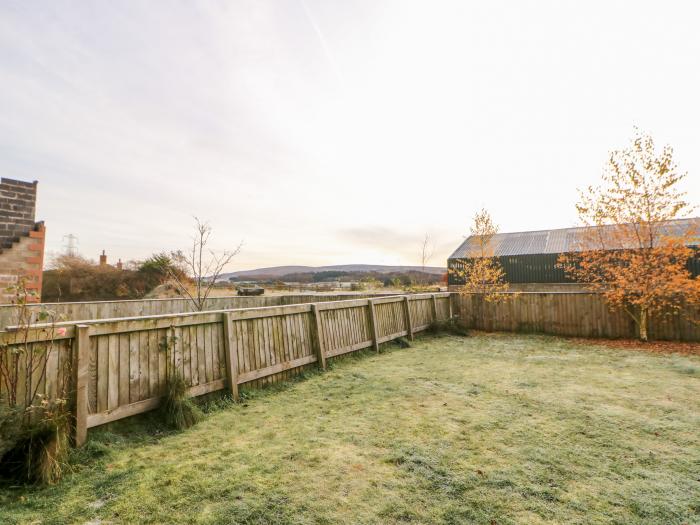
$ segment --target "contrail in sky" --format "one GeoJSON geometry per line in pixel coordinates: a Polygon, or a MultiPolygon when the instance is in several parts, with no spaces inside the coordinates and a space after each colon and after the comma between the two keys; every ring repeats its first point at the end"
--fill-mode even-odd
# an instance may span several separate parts
{"type": "Polygon", "coordinates": [[[307,5],[305,0],[300,0],[301,5],[310,24],[313,28],[317,36],[324,53],[342,89],[345,87],[344,79],[327,43],[325,38],[318,25],[315,21],[307,5]]]}

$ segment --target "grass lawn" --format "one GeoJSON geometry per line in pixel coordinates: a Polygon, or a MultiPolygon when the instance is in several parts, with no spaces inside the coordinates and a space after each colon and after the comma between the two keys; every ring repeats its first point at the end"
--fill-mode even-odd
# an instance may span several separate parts
{"type": "Polygon", "coordinates": [[[550,337],[495,334],[462,338],[450,336],[418,339],[412,347],[344,359],[325,374],[312,374],[305,380],[251,395],[243,404],[219,406],[198,426],[179,434],[160,431],[146,419],[91,433],[90,444],[73,458],[74,469],[60,485],[42,489],[0,488],[0,523],[242,523],[246,524],[329,523],[660,523],[700,523],[700,357],[656,354],[591,346],[550,337]]]}

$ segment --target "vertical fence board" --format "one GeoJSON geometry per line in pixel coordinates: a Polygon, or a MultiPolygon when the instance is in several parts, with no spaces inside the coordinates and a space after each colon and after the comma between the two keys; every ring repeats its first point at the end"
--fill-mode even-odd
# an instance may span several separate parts
{"type": "Polygon", "coordinates": [[[109,361],[108,336],[99,336],[98,340],[97,371],[97,385],[98,389],[97,394],[97,411],[102,412],[108,410],[108,391],[109,361]]]}
{"type": "Polygon", "coordinates": [[[88,399],[88,388],[90,369],[90,328],[86,325],[77,325],[74,341],[74,369],[73,382],[75,389],[74,426],[74,437],[75,445],[79,447],[85,443],[87,436],[87,417],[89,412],[88,399]]]}
{"type": "Polygon", "coordinates": [[[140,364],[139,355],[139,336],[138,332],[129,333],[129,397],[131,403],[137,402],[140,398],[140,372],[139,368],[140,364]]]}
{"type": "Polygon", "coordinates": [[[130,374],[129,360],[130,356],[129,341],[129,333],[119,334],[119,394],[119,406],[129,404],[130,400],[130,391],[129,387],[130,379],[130,374]]]}

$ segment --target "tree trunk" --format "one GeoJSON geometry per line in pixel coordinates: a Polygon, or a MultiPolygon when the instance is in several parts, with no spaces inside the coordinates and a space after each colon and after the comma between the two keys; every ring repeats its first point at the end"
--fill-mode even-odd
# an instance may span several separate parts
{"type": "Polygon", "coordinates": [[[640,340],[645,342],[648,341],[648,312],[646,307],[642,307],[640,311],[639,334],[640,340]]]}

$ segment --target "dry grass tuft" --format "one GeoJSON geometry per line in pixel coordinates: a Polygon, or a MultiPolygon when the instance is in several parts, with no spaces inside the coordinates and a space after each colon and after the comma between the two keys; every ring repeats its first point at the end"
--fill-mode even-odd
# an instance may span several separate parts
{"type": "Polygon", "coordinates": [[[166,386],[166,393],[160,409],[165,423],[170,427],[179,430],[184,430],[193,426],[202,419],[203,413],[199,408],[187,394],[188,387],[183,377],[178,373],[168,378],[166,386]]]}
{"type": "Polygon", "coordinates": [[[69,415],[63,404],[58,406],[35,407],[33,417],[30,421],[16,414],[7,414],[9,420],[16,425],[11,431],[3,432],[3,452],[0,463],[2,467],[2,478],[7,481],[45,485],[56,484],[62,477],[67,464],[69,449],[69,415]]]}

